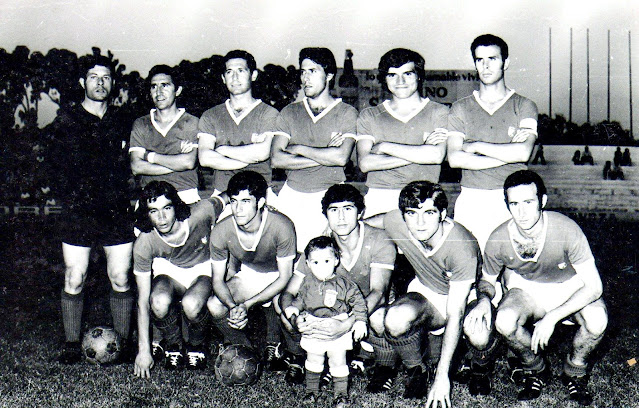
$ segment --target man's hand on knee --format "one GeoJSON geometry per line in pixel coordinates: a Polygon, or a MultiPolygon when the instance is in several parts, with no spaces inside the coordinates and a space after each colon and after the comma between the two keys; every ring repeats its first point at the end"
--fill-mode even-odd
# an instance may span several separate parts
{"type": "Polygon", "coordinates": [[[467,315],[464,321],[464,331],[468,334],[474,334],[479,333],[485,330],[490,330],[492,323],[492,310],[490,302],[488,298],[482,297],[471,311],[467,315]]]}
{"type": "Polygon", "coordinates": [[[531,350],[536,354],[541,350],[545,349],[548,344],[551,337],[554,331],[556,325],[558,321],[550,314],[552,313],[548,313],[542,319],[535,323],[535,328],[532,335],[531,342],[531,350]]]}

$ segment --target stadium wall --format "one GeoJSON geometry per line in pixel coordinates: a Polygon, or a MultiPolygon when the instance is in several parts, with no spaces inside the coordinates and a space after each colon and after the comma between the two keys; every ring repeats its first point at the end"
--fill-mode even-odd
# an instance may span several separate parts
{"type": "MultiPolygon", "coordinates": [[[[590,146],[596,164],[592,166],[588,165],[575,166],[571,160],[575,150],[583,151],[583,146],[561,146],[549,145],[544,147],[544,154],[548,165],[531,165],[530,167],[541,175],[547,185],[549,198],[548,208],[587,217],[612,218],[628,221],[639,221],[639,170],[637,166],[623,167],[626,180],[603,180],[602,171],[605,161],[613,159],[616,146],[590,146]]],[[[23,206],[12,203],[0,203],[0,216],[20,215],[31,216],[47,215],[59,213],[59,207],[23,206]]],[[[459,183],[442,183],[449,198],[449,214],[453,214],[454,204],[460,190],[459,183]]],[[[207,171],[205,174],[207,189],[200,194],[204,197],[212,194],[212,174],[207,171]]],[[[629,147],[633,160],[639,160],[639,147],[629,147]]],[[[363,183],[354,183],[364,193],[366,188],[363,183]]],[[[281,187],[282,181],[275,185],[276,192],[281,187]]],[[[622,146],[622,151],[626,148],[622,146]]]]}

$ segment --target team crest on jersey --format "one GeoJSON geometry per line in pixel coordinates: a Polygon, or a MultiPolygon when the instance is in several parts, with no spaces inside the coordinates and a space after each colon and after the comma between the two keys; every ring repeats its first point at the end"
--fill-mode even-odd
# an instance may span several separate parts
{"type": "Polygon", "coordinates": [[[324,300],[324,305],[328,307],[332,307],[335,305],[337,298],[337,291],[336,291],[332,289],[328,289],[325,293],[324,300]]]}

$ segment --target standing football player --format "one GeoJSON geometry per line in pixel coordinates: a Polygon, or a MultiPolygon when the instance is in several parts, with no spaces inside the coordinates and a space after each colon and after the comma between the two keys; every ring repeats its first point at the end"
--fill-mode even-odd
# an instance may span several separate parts
{"type": "Polygon", "coordinates": [[[183,202],[191,204],[200,200],[198,189],[198,177],[196,168],[197,152],[197,129],[198,119],[194,116],[186,113],[184,108],[177,108],[177,98],[183,91],[178,73],[172,68],[165,65],[156,65],[149,72],[149,84],[151,98],[155,107],[149,114],[137,119],[134,123],[131,134],[129,151],[131,168],[134,175],[141,175],[141,187],[145,187],[152,180],[167,181],[176,188],[183,202]]]}
{"type": "Polygon", "coordinates": [[[332,52],[326,48],[303,48],[299,56],[302,87],[305,96],[302,101],[290,104],[281,111],[277,119],[275,136],[272,145],[272,167],[286,169],[287,179],[279,194],[277,207],[295,223],[298,250],[301,254],[310,239],[323,233],[327,225],[321,209],[321,200],[329,186],[345,181],[344,167],[350,158],[355,142],[357,114],[356,109],[331,95],[330,90],[335,79],[336,63],[332,52]]]}
{"type": "Polygon", "coordinates": [[[204,112],[199,122],[199,149],[198,154],[200,165],[215,169],[214,187],[217,193],[226,190],[230,177],[242,170],[250,170],[259,173],[266,179],[269,186],[267,197],[268,205],[274,205],[275,195],[271,188],[272,172],[270,165],[270,152],[273,132],[278,111],[253,96],[252,91],[253,82],[257,79],[258,73],[254,57],[246,51],[236,50],[230,52],[224,57],[225,71],[221,77],[229,92],[229,100],[204,112]]]}
{"type": "Polygon", "coordinates": [[[428,180],[435,183],[439,181],[441,165],[446,153],[447,122],[448,108],[421,96],[422,85],[425,75],[423,57],[415,51],[399,48],[388,52],[381,57],[378,69],[378,80],[392,94],[392,99],[374,107],[370,107],[362,111],[357,122],[357,143],[358,163],[361,170],[368,174],[366,183],[368,191],[365,197],[367,217],[396,209],[400,189],[410,182],[420,180],[428,180]]]}
{"type": "Polygon", "coordinates": [[[504,75],[510,64],[507,44],[499,37],[489,34],[476,37],[471,46],[471,52],[480,82],[479,91],[454,103],[450,111],[448,125],[448,160],[452,168],[462,168],[461,192],[455,203],[454,218],[472,232],[483,250],[488,237],[496,227],[512,217],[502,198],[502,185],[507,176],[517,170],[524,169],[531,155],[537,136],[537,122],[538,112],[535,103],[507,88],[504,75]]]}
{"type": "Polygon", "coordinates": [[[225,218],[217,224],[211,233],[210,243],[213,274],[212,279],[214,295],[209,298],[207,304],[215,325],[223,335],[225,343],[251,345],[244,330],[248,320],[248,310],[255,306],[262,306],[266,317],[266,340],[265,361],[269,368],[277,366],[281,356],[276,353],[279,348],[280,332],[279,310],[274,309],[280,294],[284,289],[292,274],[294,261],[296,257],[296,241],[295,228],[288,217],[266,206],[267,182],[260,174],[252,171],[241,171],[233,176],[229,181],[226,193],[230,199],[232,215],[225,218]]]}
{"type": "Polygon", "coordinates": [[[92,246],[102,246],[106,255],[107,273],[111,283],[110,303],[114,327],[127,345],[129,336],[134,297],[130,287],[129,274],[134,236],[128,181],[130,174],[126,152],[127,141],[130,130],[127,120],[119,114],[115,108],[109,106],[109,97],[114,84],[115,71],[109,58],[99,57],[88,58],[83,64],[79,83],[85,92],[82,103],[61,110],[52,126],[52,163],[60,179],[63,201],[63,215],[59,220],[59,230],[65,267],[64,287],[61,296],[61,304],[66,343],[58,360],[64,364],[72,364],[81,360],[80,338],[84,300],[83,292],[92,246]]]}
{"type": "MultiPolygon", "coordinates": [[[[479,297],[477,305],[467,316],[464,327],[466,333],[489,331],[494,326],[521,361],[520,375],[523,388],[518,395],[518,400],[530,400],[540,397],[542,388],[549,383],[552,372],[549,362],[543,356],[543,351],[548,345],[557,324],[568,320],[579,327],[572,341],[572,347],[564,362],[562,379],[571,399],[582,405],[590,405],[593,397],[588,390],[588,357],[602,340],[608,321],[607,309],[602,297],[602,283],[587,239],[576,223],[560,213],[542,210],[547,202],[546,188],[538,173],[523,169],[508,176],[503,187],[504,197],[513,219],[503,223],[491,235],[486,245],[482,278],[478,286],[479,297]],[[498,307],[494,319],[490,301],[495,293],[495,284],[502,273],[506,292],[498,307]],[[535,322],[531,332],[525,324],[530,321],[535,322]]],[[[487,375],[491,373],[480,366],[474,371],[487,375]]]]}
{"type": "Polygon", "coordinates": [[[205,306],[211,292],[211,266],[209,244],[211,228],[223,208],[221,199],[202,200],[191,208],[180,199],[179,193],[174,186],[165,181],[152,181],[142,190],[137,211],[138,228],[142,231],[134,246],[134,271],[138,292],[138,353],[134,366],[134,375],[148,379],[153,363],[149,336],[150,316],[162,334],[165,365],[168,369],[177,369],[186,365],[190,369],[202,369],[206,367],[207,355],[204,335],[208,324],[208,312],[205,306]],[[188,331],[188,343],[184,345],[180,322],[180,313],[186,320],[188,331]]]}

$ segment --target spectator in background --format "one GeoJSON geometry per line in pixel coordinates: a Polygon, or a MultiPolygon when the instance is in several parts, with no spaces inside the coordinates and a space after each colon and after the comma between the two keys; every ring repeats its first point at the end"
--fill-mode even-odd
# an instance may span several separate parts
{"type": "Polygon", "coordinates": [[[629,148],[625,148],[625,149],[622,156],[621,162],[621,166],[632,166],[632,162],[629,148]]]}
{"type": "Polygon", "coordinates": [[[611,161],[606,161],[604,166],[603,169],[603,178],[604,180],[608,180],[610,175],[612,165],[611,161]]]}
{"type": "Polygon", "coordinates": [[[616,166],[620,166],[622,162],[622,159],[623,155],[621,151],[621,148],[618,146],[614,154],[614,158],[613,162],[616,166]]]}
{"type": "Polygon", "coordinates": [[[582,163],[581,158],[581,154],[580,150],[576,150],[573,155],[572,160],[575,166],[576,165],[581,165],[582,163]]]}
{"type": "Polygon", "coordinates": [[[544,155],[543,145],[539,144],[537,147],[537,150],[534,158],[531,163],[532,164],[537,164],[538,162],[542,165],[546,165],[546,161],[544,155]]]}
{"type": "Polygon", "coordinates": [[[589,152],[589,147],[586,145],[583,152],[581,156],[581,164],[587,164],[594,165],[594,160],[592,155],[590,151],[589,152]]]}
{"type": "Polygon", "coordinates": [[[609,171],[608,176],[610,180],[624,180],[625,178],[623,171],[618,163],[615,163],[612,169],[609,171]]]}

